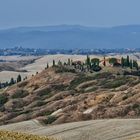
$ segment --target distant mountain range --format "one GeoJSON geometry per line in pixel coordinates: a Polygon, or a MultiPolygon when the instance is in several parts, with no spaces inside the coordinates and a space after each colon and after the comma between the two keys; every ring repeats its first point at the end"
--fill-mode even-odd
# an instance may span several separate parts
{"type": "Polygon", "coordinates": [[[60,25],[58,26],[53,26],[31,27],[21,27],[8,29],[0,30],[0,48],[12,48],[16,46],[21,46],[27,48],[39,48],[58,49],[83,48],[89,49],[100,48],[139,48],[140,46],[140,25],[131,25],[112,27],[108,28],[96,27],[87,27],[76,25],[60,25]]]}

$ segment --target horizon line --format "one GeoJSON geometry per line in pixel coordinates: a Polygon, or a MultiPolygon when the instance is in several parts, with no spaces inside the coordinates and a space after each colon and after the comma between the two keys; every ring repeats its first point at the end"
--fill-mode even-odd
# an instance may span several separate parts
{"type": "Polygon", "coordinates": [[[51,24],[47,25],[32,25],[34,26],[30,25],[25,26],[27,25],[24,26],[24,25],[19,26],[21,25],[17,26],[13,26],[5,28],[0,28],[0,30],[7,30],[11,29],[24,28],[28,28],[43,27],[52,27],[67,26],[78,26],[76,27],[80,26],[78,27],[92,28],[111,28],[125,26],[140,26],[140,24],[123,24],[111,26],[95,26],[97,25],[93,26],[89,25],[75,24],[54,24],[50,25],[51,24]]]}

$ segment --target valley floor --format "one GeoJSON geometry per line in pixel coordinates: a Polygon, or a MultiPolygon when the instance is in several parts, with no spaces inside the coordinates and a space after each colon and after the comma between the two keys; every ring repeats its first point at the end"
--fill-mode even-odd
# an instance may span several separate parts
{"type": "Polygon", "coordinates": [[[24,122],[13,124],[2,126],[0,126],[0,130],[5,130],[25,132],[26,133],[44,136],[48,136],[60,139],[61,140],[140,140],[140,119],[110,119],[108,120],[96,120],[80,122],[68,123],[59,125],[45,126],[41,125],[38,121],[34,120],[24,122]]]}

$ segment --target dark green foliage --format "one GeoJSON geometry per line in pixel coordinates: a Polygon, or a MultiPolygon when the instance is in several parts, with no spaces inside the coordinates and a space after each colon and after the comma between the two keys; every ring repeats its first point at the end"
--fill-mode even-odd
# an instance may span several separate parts
{"type": "Polygon", "coordinates": [[[124,100],[128,99],[128,96],[126,95],[121,99],[124,100]]]}
{"type": "Polygon", "coordinates": [[[46,67],[48,70],[49,66],[49,65],[48,62],[46,67]]]}
{"type": "Polygon", "coordinates": [[[36,105],[38,107],[45,105],[46,103],[42,101],[38,101],[36,105]]]}
{"type": "Polygon", "coordinates": [[[28,94],[28,92],[26,91],[21,90],[17,90],[12,96],[12,98],[23,98],[27,96],[28,94]]]}
{"type": "Polygon", "coordinates": [[[107,80],[105,84],[104,82],[104,85],[102,85],[103,88],[107,88],[112,89],[110,88],[115,88],[119,87],[128,83],[130,84],[132,81],[133,80],[129,77],[123,76],[118,76],[118,77],[113,80],[113,79],[107,82],[107,80]]]}
{"type": "Polygon", "coordinates": [[[99,66],[99,64],[100,60],[98,58],[95,58],[91,59],[91,65],[94,66],[99,66]]]}
{"type": "Polygon", "coordinates": [[[132,59],[131,61],[130,59],[129,66],[131,70],[133,67],[132,59]]]}
{"type": "Polygon", "coordinates": [[[101,72],[103,73],[98,73],[92,77],[94,77],[94,79],[96,79],[109,78],[111,78],[113,76],[112,73],[108,72],[101,72]]]}
{"type": "Polygon", "coordinates": [[[27,80],[27,75],[26,77],[22,80],[27,80]]]}
{"type": "Polygon", "coordinates": [[[85,64],[86,62],[86,65],[90,67],[91,65],[91,61],[89,56],[87,54],[87,58],[85,64]]]}
{"type": "Polygon", "coordinates": [[[68,65],[71,65],[71,61],[72,60],[68,59],[68,65]]]}
{"type": "Polygon", "coordinates": [[[97,72],[101,70],[102,69],[99,65],[100,61],[98,58],[95,58],[91,59],[91,68],[92,70],[97,72]]]}
{"type": "Polygon", "coordinates": [[[46,116],[48,116],[52,114],[54,112],[52,111],[47,111],[46,114],[46,116]]]}
{"type": "Polygon", "coordinates": [[[134,105],[133,103],[132,109],[140,109],[140,104],[135,103],[134,105]]]}
{"type": "Polygon", "coordinates": [[[102,86],[105,88],[116,88],[121,86],[127,83],[124,81],[113,81],[109,83],[107,83],[104,85],[102,86]]]}
{"type": "Polygon", "coordinates": [[[99,66],[93,66],[95,65],[91,66],[91,69],[96,72],[99,72],[102,68],[99,66]]]}
{"type": "Polygon", "coordinates": [[[73,81],[72,80],[68,89],[74,89],[80,84],[84,82],[86,82],[92,80],[97,80],[95,79],[99,80],[97,79],[107,78],[105,77],[110,78],[111,78],[112,74],[107,72],[103,72],[105,73],[98,73],[94,75],[90,76],[86,76],[85,74],[79,74],[77,78],[76,77],[73,81]]]}
{"type": "Polygon", "coordinates": [[[125,61],[123,57],[121,59],[121,66],[124,67],[125,65],[125,61]]]}
{"type": "Polygon", "coordinates": [[[0,94],[0,106],[4,105],[4,103],[6,103],[8,99],[6,95],[2,94],[0,94]]]}
{"type": "Polygon", "coordinates": [[[40,90],[37,94],[41,97],[44,96],[47,98],[48,98],[52,96],[51,93],[51,89],[49,88],[47,89],[40,90]]]}
{"type": "Polygon", "coordinates": [[[117,59],[115,58],[110,58],[109,61],[110,64],[115,65],[113,64],[117,63],[117,59]]]}
{"type": "Polygon", "coordinates": [[[53,68],[55,65],[55,60],[53,60],[53,68]]]}
{"type": "Polygon", "coordinates": [[[47,124],[51,124],[58,119],[56,118],[58,117],[52,116],[48,116],[44,123],[47,124]]]}
{"type": "Polygon", "coordinates": [[[83,82],[90,80],[94,79],[92,78],[94,77],[87,77],[83,74],[80,74],[77,79],[76,77],[73,81],[72,80],[69,87],[70,91],[71,89],[75,89],[77,86],[78,85],[83,82]]]}
{"type": "Polygon", "coordinates": [[[58,68],[56,68],[55,72],[58,73],[68,72],[75,73],[76,72],[75,69],[69,68],[67,68],[62,66],[58,68]]]}
{"type": "Polygon", "coordinates": [[[138,69],[138,64],[136,60],[133,60],[133,67],[135,67],[138,71],[139,67],[138,69]]]}
{"type": "Polygon", "coordinates": [[[10,82],[9,83],[10,86],[16,83],[14,79],[15,78],[11,78],[10,82]]]}
{"type": "Polygon", "coordinates": [[[129,67],[130,62],[129,57],[127,54],[126,62],[126,66],[129,67]]]}
{"type": "Polygon", "coordinates": [[[0,90],[2,87],[2,83],[0,81],[0,90]]]}
{"type": "Polygon", "coordinates": [[[21,75],[19,74],[17,78],[17,83],[22,81],[21,75]]]}
{"type": "Polygon", "coordinates": [[[59,59],[58,64],[58,66],[62,66],[62,63],[59,59]]]}

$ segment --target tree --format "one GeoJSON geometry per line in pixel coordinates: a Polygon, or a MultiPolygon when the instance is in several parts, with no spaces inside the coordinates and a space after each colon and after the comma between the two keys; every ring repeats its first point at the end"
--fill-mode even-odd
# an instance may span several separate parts
{"type": "Polygon", "coordinates": [[[99,64],[100,60],[98,58],[95,58],[91,59],[91,65],[94,66],[99,66],[99,64]]]}
{"type": "Polygon", "coordinates": [[[91,66],[91,63],[90,58],[87,54],[86,64],[87,66],[91,66]]]}
{"type": "Polygon", "coordinates": [[[71,65],[71,61],[72,60],[68,59],[68,65],[71,65]]]}
{"type": "Polygon", "coordinates": [[[103,65],[106,66],[106,60],[104,56],[103,65]]]}
{"type": "Polygon", "coordinates": [[[129,56],[127,54],[126,63],[127,67],[129,67],[130,59],[129,61],[129,56]]]}
{"type": "Polygon", "coordinates": [[[133,69],[133,63],[131,59],[129,62],[129,65],[130,69],[133,69]]]}
{"type": "Polygon", "coordinates": [[[11,85],[15,84],[15,82],[14,78],[11,78],[10,83],[9,81],[9,85],[11,85]]]}
{"type": "Polygon", "coordinates": [[[115,65],[113,64],[117,63],[117,59],[115,58],[110,58],[109,61],[110,64],[115,65]]]}
{"type": "Polygon", "coordinates": [[[20,83],[22,79],[20,73],[17,78],[17,84],[19,81],[20,83]]]}
{"type": "Polygon", "coordinates": [[[9,84],[7,81],[6,81],[4,84],[6,88],[9,84]]]}
{"type": "Polygon", "coordinates": [[[26,77],[22,80],[27,80],[27,75],[26,77]]]}
{"type": "Polygon", "coordinates": [[[133,67],[135,67],[138,71],[139,67],[138,64],[136,60],[133,60],[133,67]]]}
{"type": "Polygon", "coordinates": [[[53,60],[53,68],[55,65],[55,60],[53,60]]]}
{"type": "Polygon", "coordinates": [[[62,66],[62,63],[59,59],[58,64],[58,66],[62,66]]]}
{"type": "Polygon", "coordinates": [[[48,62],[46,67],[48,70],[49,66],[49,65],[48,62]]]}
{"type": "Polygon", "coordinates": [[[125,65],[125,61],[123,57],[121,59],[121,66],[124,67],[125,65]]]}

